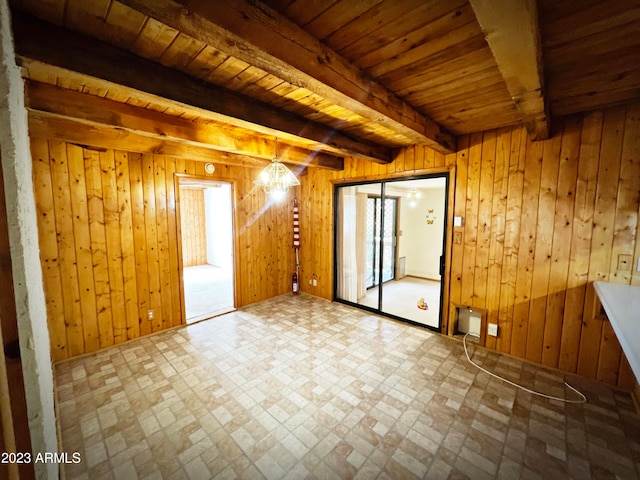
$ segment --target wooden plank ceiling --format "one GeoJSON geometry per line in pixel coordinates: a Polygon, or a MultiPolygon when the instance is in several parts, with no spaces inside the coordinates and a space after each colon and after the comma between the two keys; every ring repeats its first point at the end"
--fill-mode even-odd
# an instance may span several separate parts
{"type": "Polygon", "coordinates": [[[532,139],[548,137],[552,117],[590,110],[640,98],[640,4],[635,0],[582,0],[578,9],[574,0],[351,0],[224,0],[16,0],[12,2],[16,49],[27,87],[32,132],[78,143],[116,149],[125,140],[129,149],[248,166],[261,166],[273,156],[277,137],[283,156],[288,163],[341,169],[344,155],[384,163],[392,161],[398,148],[422,143],[444,153],[455,152],[457,135],[524,123],[532,139]]]}

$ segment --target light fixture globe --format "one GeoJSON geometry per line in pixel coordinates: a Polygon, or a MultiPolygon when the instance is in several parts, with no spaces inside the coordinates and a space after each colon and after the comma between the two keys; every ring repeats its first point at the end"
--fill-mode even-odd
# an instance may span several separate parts
{"type": "Polygon", "coordinates": [[[409,203],[410,208],[415,208],[417,205],[418,201],[421,196],[420,192],[414,189],[412,189],[408,192],[407,196],[409,203]]]}
{"type": "Polygon", "coordinates": [[[264,168],[257,178],[253,183],[258,187],[262,187],[265,192],[270,195],[276,200],[282,199],[288,191],[290,187],[300,185],[299,181],[291,171],[282,163],[278,159],[276,150],[276,156],[268,166],[264,168]]]}

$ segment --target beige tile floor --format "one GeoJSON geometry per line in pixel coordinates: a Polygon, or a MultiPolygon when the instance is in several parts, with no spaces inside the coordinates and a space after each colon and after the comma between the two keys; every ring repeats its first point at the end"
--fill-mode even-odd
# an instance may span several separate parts
{"type": "MultiPolygon", "coordinates": [[[[470,478],[541,479],[638,478],[640,470],[640,421],[629,394],[571,376],[567,379],[587,395],[587,404],[572,405],[535,397],[492,378],[467,363],[461,342],[349,307],[305,295],[284,295],[196,325],[150,336],[88,356],[57,364],[55,374],[63,451],[81,453],[82,463],[65,467],[63,479],[105,479],[312,478],[331,479],[470,478]]],[[[492,370],[553,395],[570,395],[560,374],[479,349],[473,353],[474,359],[492,370]]]]}

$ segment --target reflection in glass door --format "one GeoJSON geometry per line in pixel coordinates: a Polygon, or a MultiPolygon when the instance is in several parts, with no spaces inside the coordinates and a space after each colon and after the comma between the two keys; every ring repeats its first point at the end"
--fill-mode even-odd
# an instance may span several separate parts
{"type": "Polygon", "coordinates": [[[395,278],[395,262],[396,256],[395,251],[397,216],[397,200],[393,198],[386,198],[384,204],[384,227],[382,220],[382,198],[373,196],[369,196],[367,200],[367,214],[366,241],[367,249],[366,278],[367,288],[378,286],[380,282],[380,248],[382,248],[382,283],[386,282],[395,278]],[[382,245],[380,242],[382,235],[382,245]]]}

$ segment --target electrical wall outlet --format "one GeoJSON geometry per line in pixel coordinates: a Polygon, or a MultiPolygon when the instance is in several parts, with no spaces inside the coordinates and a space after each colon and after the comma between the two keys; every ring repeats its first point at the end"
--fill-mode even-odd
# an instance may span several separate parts
{"type": "Polygon", "coordinates": [[[498,335],[498,326],[497,324],[489,323],[488,326],[488,335],[491,336],[497,337],[498,335]]]}
{"type": "Polygon", "coordinates": [[[155,313],[153,309],[149,309],[147,313],[147,316],[149,320],[153,320],[155,317],[155,313]]]}
{"type": "Polygon", "coordinates": [[[316,285],[317,287],[317,279],[313,278],[315,279],[312,280],[314,288],[316,285]]]}

